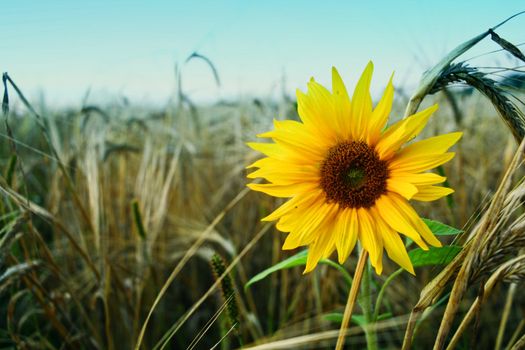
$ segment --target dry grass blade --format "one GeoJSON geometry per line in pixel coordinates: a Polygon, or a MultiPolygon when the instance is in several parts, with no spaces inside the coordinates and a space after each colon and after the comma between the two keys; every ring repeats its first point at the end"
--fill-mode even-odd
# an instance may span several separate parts
{"type": "Polygon", "coordinates": [[[75,204],[78,208],[81,215],[90,230],[93,231],[94,229],[91,225],[88,213],[74,188],[71,178],[68,173],[62,162],[58,152],[51,141],[49,130],[46,119],[41,116],[27,99],[20,89],[7,73],[4,73],[3,77],[6,94],[7,94],[7,86],[5,81],[9,82],[25,106],[31,113],[34,116],[38,126],[39,126],[49,148],[55,159],[58,159],[57,164],[65,180],[66,187],[71,195],[75,204]]]}
{"type": "MultiPolygon", "coordinates": [[[[320,347],[321,344],[326,345],[330,342],[332,344],[339,334],[339,330],[331,330],[329,331],[320,332],[284,339],[271,341],[263,344],[244,347],[243,350],[283,350],[305,348],[313,348],[320,347]]],[[[361,334],[367,330],[367,328],[373,328],[377,331],[389,330],[404,324],[407,320],[407,316],[403,315],[362,327],[357,327],[347,328],[345,334],[346,337],[361,334]]]]}
{"type": "Polygon", "coordinates": [[[237,326],[235,323],[222,337],[214,346],[209,349],[212,350],[213,350],[217,348],[230,334],[237,326]]]}
{"type": "Polygon", "coordinates": [[[512,350],[521,350],[525,349],[525,334],[523,334],[521,338],[515,343],[511,349],[512,350]]]}
{"type": "Polygon", "coordinates": [[[454,283],[452,290],[436,339],[434,346],[436,350],[443,348],[448,334],[455,316],[468,285],[475,270],[478,266],[475,261],[483,245],[489,238],[497,232],[493,230],[496,225],[499,214],[504,205],[506,196],[509,192],[512,183],[513,175],[523,159],[523,151],[525,148],[525,139],[521,144],[495,195],[492,199],[490,207],[479,224],[471,235],[471,243],[468,248],[463,249],[467,252],[454,283]],[[492,232],[488,236],[487,232],[492,232]]]}
{"type": "Polygon", "coordinates": [[[249,188],[245,188],[226,206],[224,210],[220,213],[215,218],[201,234],[199,238],[195,242],[186,252],[185,254],[175,267],[170,275],[157,295],[141,328],[135,347],[136,350],[140,348],[147,327],[150,319],[156,307],[172,282],[173,281],[189,259],[196,253],[198,249],[205,241],[214,228],[224,217],[226,213],[233,207],[249,192],[249,188]]]}
{"type": "Polygon", "coordinates": [[[426,309],[433,305],[442,294],[443,294],[446,287],[450,281],[456,274],[464,260],[467,253],[466,245],[462,251],[431,281],[427,283],[421,292],[420,297],[417,303],[413,308],[410,315],[404,337],[402,349],[407,350],[411,348],[412,343],[412,339],[417,321],[426,309]]]}
{"type": "Polygon", "coordinates": [[[7,280],[13,277],[19,277],[24,274],[25,274],[39,266],[40,266],[41,262],[39,261],[30,261],[28,262],[20,263],[16,265],[8,267],[0,276],[0,285],[4,283],[7,280]]]}
{"type": "Polygon", "coordinates": [[[491,237],[485,233],[490,232],[494,233],[493,229],[496,224],[495,220],[501,216],[499,214],[504,206],[506,197],[511,186],[514,173],[521,163],[525,142],[522,142],[511,163],[496,193],[493,197],[489,207],[477,226],[473,229],[469,240],[465,244],[462,251],[456,256],[452,262],[448,265],[430,282],[425,286],[421,293],[419,300],[412,310],[405,334],[403,344],[403,350],[411,348],[414,329],[417,321],[423,312],[425,310],[436,302],[437,298],[443,293],[446,287],[453,277],[458,274],[455,279],[454,286],[440,329],[436,342],[436,350],[443,346],[443,342],[446,334],[450,328],[451,324],[460,301],[471,277],[471,265],[479,266],[475,263],[481,250],[483,239],[491,237]]]}
{"type": "Polygon", "coordinates": [[[161,341],[161,349],[163,349],[171,338],[180,328],[194,313],[200,306],[211,294],[214,291],[218,288],[224,279],[240,261],[255,245],[272,226],[269,222],[261,228],[261,229],[227,267],[221,275],[217,277],[214,283],[201,297],[173,326],[166,334],[161,341]]]}
{"type": "Polygon", "coordinates": [[[53,223],[58,229],[64,233],[75,249],[86,262],[98,281],[100,278],[100,274],[89,255],[79,244],[70,232],[50,213],[45,209],[26,198],[9,188],[4,187],[0,182],[0,192],[12,199],[19,207],[28,212],[38,216],[53,223]]]}
{"type": "Polygon", "coordinates": [[[522,319],[518,324],[515,329],[513,334],[510,339],[507,346],[506,346],[505,350],[508,350],[514,345],[518,342],[518,339],[522,333],[522,332],[525,328],[525,318],[522,318],[522,319]]]}
{"type": "Polygon", "coordinates": [[[0,239],[0,263],[4,258],[5,254],[9,252],[11,248],[11,244],[18,238],[17,235],[18,235],[23,224],[27,222],[27,215],[20,215],[14,220],[9,224],[2,229],[8,229],[2,235],[0,239]]]}
{"type": "MultiPolygon", "coordinates": [[[[515,221],[509,224],[506,219],[513,213],[503,213],[496,229],[498,234],[488,234],[483,243],[483,247],[474,258],[474,264],[477,268],[472,275],[472,280],[478,280],[482,277],[490,274],[510,256],[520,255],[519,250],[525,246],[525,214],[520,215],[515,221]],[[498,228],[504,226],[503,228],[498,228]]],[[[518,192],[514,191],[507,197],[516,199],[516,194],[525,189],[523,181],[518,192]]],[[[521,199],[516,202],[512,201],[507,207],[512,207],[516,209],[520,208],[521,204],[521,199]]]]}
{"type": "Polygon", "coordinates": [[[503,312],[501,318],[497,336],[495,344],[495,350],[500,350],[502,346],[504,336],[507,325],[512,308],[512,306],[517,289],[517,283],[512,283],[509,288],[503,312]]]}
{"type": "MultiPolygon", "coordinates": [[[[227,299],[226,299],[216,312],[206,323],[204,327],[200,330],[192,341],[188,346],[187,350],[193,350],[197,345],[199,342],[205,335],[216,321],[226,309],[234,296],[233,294],[227,299]]],[[[238,323],[234,323],[233,326],[235,327],[238,323]]]]}
{"type": "Polygon", "coordinates": [[[465,331],[467,327],[481,307],[491,294],[494,287],[498,282],[505,280],[521,280],[525,279],[525,255],[521,255],[511,260],[500,266],[487,281],[483,287],[483,292],[481,297],[478,296],[463,319],[452,339],[447,347],[447,350],[451,350],[456,348],[461,336],[465,331]]]}

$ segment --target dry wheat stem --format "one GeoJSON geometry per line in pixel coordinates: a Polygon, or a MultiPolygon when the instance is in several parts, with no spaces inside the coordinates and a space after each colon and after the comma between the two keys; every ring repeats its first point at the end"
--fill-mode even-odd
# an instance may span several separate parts
{"type": "Polygon", "coordinates": [[[507,193],[509,193],[515,171],[521,162],[525,145],[525,139],[520,145],[495,195],[492,200],[488,210],[482,221],[475,232],[472,236],[471,243],[467,254],[455,280],[452,290],[436,339],[434,346],[434,350],[439,350],[444,347],[447,335],[450,330],[454,318],[466,290],[474,269],[474,260],[483,244],[486,231],[490,232],[497,223],[498,214],[504,205],[507,193]]]}
{"type": "Polygon", "coordinates": [[[503,313],[501,317],[500,324],[497,335],[496,340],[495,346],[495,350],[500,350],[503,342],[503,339],[511,311],[514,298],[517,288],[517,284],[513,282],[510,286],[508,291],[503,313]]]}
{"type": "Polygon", "coordinates": [[[469,324],[480,309],[483,303],[487,300],[496,284],[501,281],[518,276],[518,277],[522,277],[525,272],[525,255],[521,255],[511,260],[500,266],[492,276],[488,279],[483,288],[482,298],[478,296],[463,319],[461,323],[449,344],[446,350],[451,350],[455,348],[461,336],[464,332],[469,324]]]}
{"type": "Polygon", "coordinates": [[[344,345],[345,336],[348,325],[351,318],[354,306],[356,301],[364,270],[367,266],[368,252],[362,248],[359,258],[353,280],[346,305],[336,345],[336,350],[341,350],[344,345]]]}

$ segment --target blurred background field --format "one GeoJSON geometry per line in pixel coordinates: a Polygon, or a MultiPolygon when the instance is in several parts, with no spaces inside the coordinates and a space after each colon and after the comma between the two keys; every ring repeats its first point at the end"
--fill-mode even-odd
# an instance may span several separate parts
{"type": "MultiPolygon", "coordinates": [[[[47,343],[51,348],[65,341],[88,347],[131,348],[150,305],[171,271],[204,231],[208,230],[206,238],[172,284],[154,314],[145,340],[146,348],[150,347],[197,302],[214,282],[210,259],[215,252],[227,262],[233,261],[248,244],[253,244],[236,266],[233,278],[239,303],[240,331],[246,343],[290,337],[334,328],[322,315],[343,309],[345,283],[337,271],[325,266],[306,276],[302,276],[302,267],[286,270],[243,290],[248,278],[294,253],[281,251],[284,235],[259,221],[278,204],[266,196],[246,191],[245,166],[259,156],[243,145],[258,133],[269,129],[273,118],[297,118],[295,100],[285,95],[278,101],[244,100],[199,107],[180,101],[158,110],[147,110],[119,103],[109,106],[87,105],[78,110],[48,110],[45,105],[35,107],[46,119],[46,133],[39,128],[36,117],[26,112],[11,112],[8,124],[10,132],[3,126],[2,168],[7,171],[15,153],[18,160],[9,184],[2,178],[3,259],[6,268],[2,280],[3,336],[20,346],[37,347],[47,343]],[[145,233],[141,237],[133,212],[133,202],[138,204],[145,233]],[[219,215],[224,215],[216,225],[209,227],[219,215]],[[34,214],[30,215],[24,209],[30,205],[34,214]]],[[[461,128],[466,134],[457,149],[458,155],[445,169],[452,187],[456,189],[451,206],[443,199],[431,205],[418,205],[420,215],[463,228],[480,213],[496,187],[516,148],[516,142],[490,104],[475,92],[460,98],[463,114],[460,126],[456,123],[451,110],[442,96],[435,96],[441,106],[425,132],[430,135],[461,128]]],[[[400,276],[387,292],[388,308],[394,315],[405,315],[417,300],[421,285],[436,273],[435,269],[419,269],[417,279],[407,275],[400,276]]],[[[216,289],[173,336],[174,348],[187,348],[224,302],[216,289]]],[[[223,315],[206,331],[197,348],[208,348],[218,342],[227,325],[223,315]]],[[[403,322],[387,338],[392,346],[399,345],[403,322]]],[[[491,320],[487,310],[487,331],[481,336],[490,339],[498,319],[491,320]]],[[[392,115],[399,118],[406,102],[400,97],[392,115]]],[[[503,300],[494,297],[494,309],[500,308],[503,300]]],[[[516,311],[511,315],[517,322],[523,315],[516,311]]],[[[394,266],[387,262],[386,272],[393,272],[394,266]]],[[[349,269],[355,264],[354,257],[346,264],[349,269]]],[[[426,329],[437,327],[429,320],[426,329]]]]}
{"type": "MultiPolygon", "coordinates": [[[[220,90],[224,75],[212,56],[195,52],[176,62],[173,75],[165,78],[175,89],[160,103],[136,103],[134,99],[117,94],[100,102],[89,95],[66,105],[48,103],[28,86],[20,83],[15,72],[4,76],[4,98],[0,145],[0,347],[5,348],[40,349],[127,349],[134,348],[147,315],[167,280],[171,280],[146,326],[141,348],[206,349],[228,349],[257,346],[261,349],[295,348],[314,349],[333,348],[339,323],[334,314],[343,311],[349,286],[339,270],[322,264],[313,273],[302,275],[303,266],[282,270],[244,289],[246,282],[258,273],[300,251],[281,251],[284,235],[260,219],[279,205],[279,201],[247,190],[246,166],[260,156],[244,145],[261,132],[271,129],[273,119],[298,119],[293,88],[305,89],[305,82],[292,87],[285,71],[271,78],[278,82],[270,94],[227,95],[214,99],[196,98],[188,84],[194,73],[220,90]],[[221,262],[211,263],[214,255],[233,270],[228,275],[234,295],[229,294],[227,282],[217,283],[221,262]]],[[[466,232],[464,236],[440,238],[445,243],[462,244],[485,212],[517,150],[518,142],[489,99],[463,81],[426,97],[424,106],[436,102],[441,106],[425,130],[422,137],[458,130],[465,134],[455,149],[456,157],[442,168],[455,194],[430,204],[414,203],[421,216],[443,222],[466,232]]],[[[457,345],[460,349],[500,347],[511,345],[525,333],[525,299],[516,289],[525,278],[522,269],[510,282],[497,285],[470,328],[457,345]]],[[[393,349],[401,347],[408,317],[423,288],[444,266],[418,267],[416,278],[406,273],[397,276],[385,290],[378,333],[380,348],[393,349]]],[[[524,79],[522,61],[494,44],[491,50],[480,51],[489,66],[477,65],[485,78],[493,80],[522,116],[524,79]]],[[[413,348],[431,348],[444,311],[442,302],[420,322],[414,340],[413,348]]],[[[395,80],[396,97],[390,123],[401,119],[414,87],[395,80]]],[[[464,314],[494,268],[472,281],[460,310],[464,314]]],[[[372,292],[376,298],[384,282],[398,268],[385,258],[385,273],[374,277],[372,292]]],[[[353,323],[352,334],[346,341],[350,348],[366,348],[365,337],[360,327],[353,323]]],[[[523,237],[515,239],[512,252],[505,250],[505,258],[516,256],[525,245],[523,237]]],[[[346,271],[353,271],[357,258],[355,253],[345,264],[346,271]]],[[[372,85],[381,92],[387,79],[374,78],[372,85]]],[[[521,183],[522,169],[516,169],[512,188],[521,183]]],[[[343,67],[355,75],[363,68],[354,64],[343,67]]],[[[513,218],[521,215],[521,199],[512,210],[513,218]]],[[[328,75],[331,66],[311,68],[328,75]]],[[[486,30],[486,26],[478,26],[473,35],[486,30]]],[[[427,69],[439,60],[430,59],[427,69]]]]}

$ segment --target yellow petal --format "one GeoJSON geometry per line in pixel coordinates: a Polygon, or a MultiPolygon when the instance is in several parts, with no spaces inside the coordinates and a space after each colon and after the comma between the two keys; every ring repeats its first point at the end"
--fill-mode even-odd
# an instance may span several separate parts
{"type": "Polygon", "coordinates": [[[339,97],[338,101],[340,101],[344,104],[350,107],[350,99],[347,90],[343,81],[340,75],[335,67],[332,67],[332,91],[333,95],[339,97]]]}
{"type": "Polygon", "coordinates": [[[286,185],[264,184],[251,183],[246,185],[253,190],[262,192],[275,197],[285,198],[294,196],[303,193],[314,190],[319,184],[306,182],[304,183],[297,183],[286,185]]]}
{"type": "Polygon", "coordinates": [[[372,78],[373,68],[373,63],[370,61],[367,65],[360,78],[353,93],[351,105],[351,113],[352,117],[351,121],[352,125],[352,134],[354,139],[364,139],[367,132],[369,119],[372,111],[372,101],[369,90],[370,90],[370,83],[372,78]]]}
{"type": "Polygon", "coordinates": [[[249,142],[245,144],[253,149],[262,153],[268,156],[275,156],[276,158],[281,155],[282,150],[280,146],[274,143],[263,143],[249,142]]]}
{"type": "Polygon", "coordinates": [[[299,232],[299,229],[312,222],[320,222],[330,210],[331,206],[330,204],[325,203],[324,198],[314,197],[296,205],[298,210],[291,210],[287,213],[281,216],[276,225],[277,229],[283,232],[293,232],[291,231],[299,232]]]}
{"type": "Polygon", "coordinates": [[[349,96],[343,81],[335,67],[332,67],[332,91],[334,102],[334,109],[336,117],[340,135],[342,139],[348,139],[352,137],[350,128],[351,118],[351,104],[349,96]]]}
{"type": "Polygon", "coordinates": [[[445,181],[447,177],[440,176],[436,174],[432,173],[422,173],[416,174],[405,172],[394,171],[390,171],[389,175],[391,179],[398,181],[407,182],[417,186],[424,185],[431,185],[441,183],[445,181]]]}
{"type": "Polygon", "coordinates": [[[431,115],[438,109],[437,105],[434,105],[426,109],[407,118],[396,123],[387,129],[387,130],[378,142],[376,146],[376,149],[381,159],[388,159],[405,143],[416,136],[423,129],[431,115]]]}
{"type": "Polygon", "coordinates": [[[317,106],[319,103],[312,98],[311,94],[306,95],[299,90],[296,91],[298,107],[298,113],[306,128],[317,135],[320,139],[332,142],[335,140],[335,132],[326,121],[326,115],[320,111],[317,106]]]}
{"type": "Polygon", "coordinates": [[[344,263],[354,248],[358,237],[358,222],[356,209],[348,208],[341,211],[334,228],[334,233],[336,236],[336,246],[338,253],[338,260],[340,264],[344,263]]]}
{"type": "Polygon", "coordinates": [[[400,155],[395,157],[389,164],[389,169],[396,172],[403,172],[416,173],[429,170],[434,168],[447,162],[453,158],[455,154],[454,152],[449,152],[442,154],[425,155],[409,156],[404,156],[400,155]]]}
{"type": "Polygon", "coordinates": [[[332,233],[333,225],[333,219],[332,221],[326,222],[323,228],[319,233],[317,240],[309,246],[309,250],[308,254],[306,267],[303,273],[305,274],[312,271],[317,265],[320,259],[327,257],[333,252],[334,248],[335,237],[332,233]]]}
{"type": "Polygon", "coordinates": [[[258,137],[271,138],[278,144],[300,152],[312,159],[312,161],[319,161],[323,159],[326,149],[330,146],[325,141],[316,134],[308,130],[303,124],[296,121],[289,120],[281,121],[274,120],[275,130],[274,130],[257,135],[258,137]]]}
{"type": "Polygon", "coordinates": [[[418,191],[417,187],[410,183],[393,178],[389,178],[387,181],[387,190],[390,191],[395,192],[401,195],[407,199],[411,199],[418,191]]]}
{"type": "Polygon", "coordinates": [[[319,237],[317,241],[310,245],[308,250],[307,261],[305,269],[302,274],[308,273],[315,269],[319,261],[322,257],[326,245],[325,241],[329,237],[319,237]]]}
{"type": "MultiPolygon", "coordinates": [[[[309,160],[304,160],[281,159],[277,159],[269,157],[264,157],[247,166],[246,169],[257,168],[262,169],[266,169],[270,170],[272,169],[277,170],[277,169],[286,173],[288,169],[282,169],[287,168],[300,169],[305,171],[314,167],[317,168],[317,165],[313,162],[309,160]]],[[[253,173],[248,174],[248,178],[254,178],[253,173]]]]}
{"type": "Polygon", "coordinates": [[[397,207],[404,217],[408,219],[411,225],[416,228],[416,229],[426,242],[433,246],[437,247],[441,247],[441,242],[437,239],[428,227],[421,219],[409,203],[404,199],[396,194],[392,194],[389,198],[393,204],[393,205],[397,207]]]}
{"type": "Polygon", "coordinates": [[[273,143],[263,143],[249,142],[245,144],[255,150],[264,154],[269,157],[272,157],[273,159],[300,162],[309,162],[309,158],[298,150],[294,150],[288,147],[282,147],[284,146],[279,144],[273,143]]]}
{"type": "Polygon", "coordinates": [[[297,93],[298,111],[299,115],[303,121],[306,128],[323,140],[326,140],[330,142],[336,142],[338,128],[335,124],[336,122],[336,118],[332,96],[328,90],[316,82],[312,78],[308,84],[308,89],[307,94],[304,94],[298,90],[297,93]]]}
{"type": "Polygon", "coordinates": [[[333,216],[337,209],[335,205],[325,203],[320,205],[313,205],[309,210],[304,212],[299,215],[295,214],[295,217],[282,217],[277,226],[280,230],[284,228],[290,231],[290,233],[284,243],[283,248],[285,250],[298,248],[298,246],[310,244],[316,240],[320,234],[319,231],[321,229],[331,222],[333,216]]]}
{"type": "Polygon", "coordinates": [[[452,193],[454,193],[454,189],[438,186],[418,186],[418,192],[413,198],[414,200],[423,201],[433,201],[439,199],[452,193]]]}
{"type": "Polygon", "coordinates": [[[428,138],[424,140],[416,142],[406,147],[399,152],[399,156],[403,156],[407,157],[420,155],[437,154],[446,152],[449,148],[453,146],[461,137],[463,133],[461,132],[456,132],[428,138]]]}
{"type": "Polygon", "coordinates": [[[331,93],[325,87],[318,83],[312,78],[308,84],[308,95],[311,99],[313,108],[316,112],[314,112],[318,115],[322,117],[321,121],[331,130],[330,135],[334,135],[332,137],[339,134],[341,127],[339,124],[338,116],[334,104],[334,99],[331,93]]]}
{"type": "Polygon", "coordinates": [[[259,159],[253,163],[249,164],[251,165],[246,166],[246,169],[255,168],[259,168],[264,167],[267,162],[268,164],[268,166],[280,166],[281,163],[275,159],[267,158],[268,157],[259,159]]]}
{"type": "Polygon", "coordinates": [[[290,215],[294,212],[299,213],[298,215],[311,205],[314,203],[320,203],[324,196],[322,193],[323,191],[319,189],[319,190],[314,191],[299,195],[294,197],[283,204],[269,215],[263,218],[261,221],[273,221],[278,219],[284,215],[290,215]]]}
{"type": "Polygon", "coordinates": [[[361,208],[357,210],[357,214],[359,223],[359,234],[358,232],[359,239],[363,247],[369,253],[372,266],[375,267],[377,274],[381,274],[382,270],[382,241],[376,232],[376,228],[374,222],[369,213],[367,209],[361,208]]]}
{"type": "Polygon", "coordinates": [[[379,137],[382,130],[386,124],[392,107],[394,94],[394,88],[392,83],[393,73],[380,101],[374,109],[371,116],[369,124],[368,137],[368,144],[375,145],[379,137]]]}
{"type": "Polygon", "coordinates": [[[334,105],[334,100],[332,95],[325,87],[318,83],[312,78],[308,84],[308,90],[307,94],[310,98],[312,108],[319,117],[322,118],[322,122],[326,125],[330,127],[330,129],[335,131],[339,130],[339,125],[337,124],[337,120],[334,105]]]}
{"type": "Polygon", "coordinates": [[[403,234],[411,239],[424,250],[428,250],[428,247],[418,232],[404,212],[397,208],[392,201],[391,198],[395,196],[394,194],[382,195],[376,202],[375,206],[381,218],[394,230],[403,234]]]}
{"type": "Polygon", "coordinates": [[[277,185],[287,185],[302,182],[310,182],[319,183],[319,172],[317,168],[312,166],[299,166],[290,164],[286,167],[267,167],[261,168],[247,175],[247,178],[253,179],[258,178],[264,178],[270,182],[277,185]]]}
{"type": "Polygon", "coordinates": [[[296,95],[298,107],[298,112],[299,116],[303,123],[307,126],[315,125],[319,120],[317,120],[318,116],[316,116],[310,107],[310,102],[308,96],[301,91],[302,90],[296,89],[296,95]]]}
{"type": "Polygon", "coordinates": [[[388,256],[391,259],[403,268],[415,276],[415,272],[412,264],[402,240],[397,232],[396,232],[387,224],[382,220],[378,214],[375,214],[377,228],[380,233],[382,237],[383,243],[388,256]]]}

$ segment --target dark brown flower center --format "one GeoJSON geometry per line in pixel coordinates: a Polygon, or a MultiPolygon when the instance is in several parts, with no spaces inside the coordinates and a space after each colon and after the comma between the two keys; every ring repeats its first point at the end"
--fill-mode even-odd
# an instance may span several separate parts
{"type": "Polygon", "coordinates": [[[387,181],[389,175],[388,170],[387,163],[379,159],[377,152],[364,142],[350,141],[344,141],[329,149],[327,156],[321,165],[320,171],[321,179],[320,184],[325,193],[329,202],[336,202],[343,208],[370,208],[381,195],[386,193],[387,181]]]}

